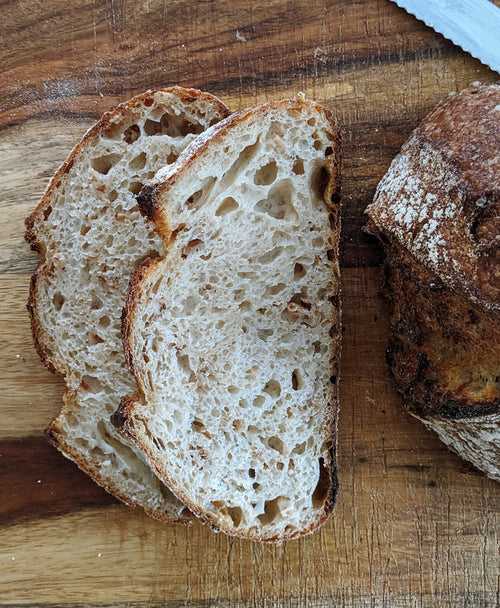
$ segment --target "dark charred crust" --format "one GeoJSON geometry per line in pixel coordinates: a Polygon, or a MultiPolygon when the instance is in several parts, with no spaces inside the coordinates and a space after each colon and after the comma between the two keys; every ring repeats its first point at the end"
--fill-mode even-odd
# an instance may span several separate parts
{"type": "Polygon", "coordinates": [[[124,397],[121,402],[119,407],[111,417],[110,420],[114,427],[120,430],[121,433],[124,434],[129,435],[127,431],[128,413],[132,403],[132,398],[128,397],[124,397]]]}
{"type": "Polygon", "coordinates": [[[463,420],[500,413],[500,399],[489,379],[488,393],[467,388],[475,377],[484,382],[491,377],[498,377],[500,323],[496,314],[485,311],[471,303],[464,295],[445,286],[439,277],[427,269],[402,247],[389,238],[385,244],[387,259],[385,269],[385,290],[391,310],[391,327],[392,333],[387,352],[387,359],[396,388],[402,395],[406,409],[422,418],[441,418],[449,420],[463,420]],[[459,378],[451,383],[449,378],[459,378]]]}
{"type": "Polygon", "coordinates": [[[141,214],[151,221],[154,221],[155,217],[156,207],[156,202],[155,187],[150,185],[145,185],[137,196],[136,199],[138,203],[141,214]]]}

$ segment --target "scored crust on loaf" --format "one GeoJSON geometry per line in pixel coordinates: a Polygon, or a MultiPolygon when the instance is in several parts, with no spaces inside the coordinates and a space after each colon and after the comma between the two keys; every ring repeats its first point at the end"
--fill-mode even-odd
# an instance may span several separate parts
{"type": "Polygon", "coordinates": [[[230,113],[218,98],[196,90],[174,87],[143,93],[105,114],[74,149],[52,179],[38,206],[26,222],[26,238],[42,258],[32,278],[28,305],[36,348],[47,367],[62,374],[67,384],[62,411],[46,431],[53,444],[108,491],[129,505],[143,507],[147,513],[159,519],[172,520],[184,517],[186,509],[154,475],[140,454],[119,435],[108,420],[122,398],[135,384],[125,364],[121,340],[121,314],[130,275],[136,263],[149,253],[162,250],[162,242],[143,218],[134,197],[160,168],[175,161],[185,147],[201,132],[230,113]]]}
{"type": "Polygon", "coordinates": [[[370,220],[367,228],[381,240],[386,253],[386,292],[391,304],[391,336],[388,351],[388,359],[395,382],[410,413],[436,432],[447,445],[492,477],[500,480],[500,132],[500,85],[475,85],[447,99],[432,112],[413,133],[378,186],[374,201],[367,209],[370,220]]]}
{"type": "Polygon", "coordinates": [[[340,288],[338,254],[340,225],[339,184],[340,142],[338,130],[328,110],[300,98],[261,106],[232,116],[214,127],[188,148],[174,171],[164,173],[164,180],[141,195],[141,206],[155,221],[170,250],[163,259],[148,259],[132,277],[123,325],[124,346],[139,389],[136,396],[124,400],[113,421],[143,452],[148,462],[170,489],[200,518],[230,535],[276,543],[312,532],[326,520],[334,505],[337,488],[335,453],[340,345],[340,288]]]}

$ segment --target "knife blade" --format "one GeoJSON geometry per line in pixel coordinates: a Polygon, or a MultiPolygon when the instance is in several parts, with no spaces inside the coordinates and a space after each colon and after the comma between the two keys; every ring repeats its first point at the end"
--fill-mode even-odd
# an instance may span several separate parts
{"type": "Polygon", "coordinates": [[[477,59],[494,70],[500,73],[500,9],[488,0],[391,0],[399,6],[451,41],[477,59]]]}

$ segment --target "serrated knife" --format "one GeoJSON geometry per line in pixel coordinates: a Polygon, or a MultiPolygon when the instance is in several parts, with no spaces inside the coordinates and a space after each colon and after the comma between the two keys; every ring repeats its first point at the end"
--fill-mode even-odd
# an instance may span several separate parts
{"type": "Polygon", "coordinates": [[[488,0],[391,0],[399,6],[454,43],[492,69],[500,73],[500,9],[488,0]]]}

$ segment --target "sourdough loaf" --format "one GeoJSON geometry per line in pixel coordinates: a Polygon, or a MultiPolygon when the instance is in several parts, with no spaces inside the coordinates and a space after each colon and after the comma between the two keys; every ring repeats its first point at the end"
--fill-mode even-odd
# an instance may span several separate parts
{"type": "Polygon", "coordinates": [[[391,337],[388,352],[389,363],[397,386],[410,413],[436,432],[447,445],[493,478],[500,479],[500,102],[500,86],[475,84],[461,93],[450,97],[429,114],[410,137],[378,186],[374,200],[367,210],[369,218],[368,230],[379,237],[386,251],[386,287],[391,306],[391,337]]]}

